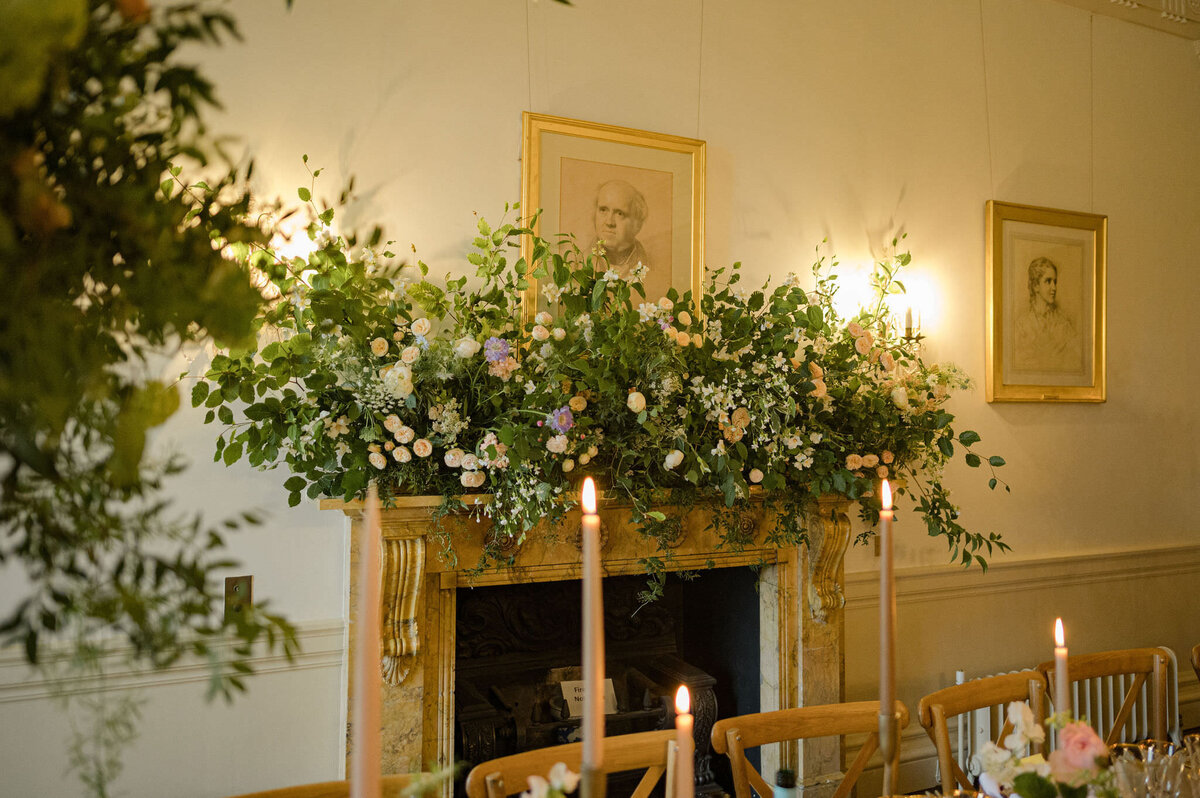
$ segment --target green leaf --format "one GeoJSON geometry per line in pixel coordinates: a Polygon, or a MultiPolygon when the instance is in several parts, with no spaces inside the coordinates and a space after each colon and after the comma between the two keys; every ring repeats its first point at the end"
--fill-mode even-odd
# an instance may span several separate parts
{"type": "Polygon", "coordinates": [[[305,479],[299,475],[295,475],[285,481],[284,486],[286,489],[292,492],[299,492],[305,487],[307,483],[305,479]]]}
{"type": "Polygon", "coordinates": [[[1024,798],[1056,798],[1057,794],[1056,788],[1048,779],[1031,772],[1026,772],[1016,776],[1013,785],[1014,791],[1019,793],[1024,798]]]}
{"type": "Polygon", "coordinates": [[[311,199],[311,193],[309,189],[304,187],[300,187],[297,192],[299,197],[301,201],[305,202],[309,202],[311,199]]]}
{"type": "Polygon", "coordinates": [[[943,436],[938,438],[937,443],[938,449],[947,457],[951,457],[953,454],[953,444],[948,436],[943,436]]]}
{"type": "Polygon", "coordinates": [[[973,468],[979,467],[981,464],[981,458],[977,455],[973,453],[967,453],[964,458],[967,465],[973,468]]]}
{"type": "Polygon", "coordinates": [[[958,437],[959,442],[964,445],[969,446],[981,440],[979,434],[973,431],[968,430],[961,433],[958,437]]]}
{"type": "Polygon", "coordinates": [[[996,467],[1004,466],[1006,462],[1003,457],[996,455],[988,457],[988,461],[991,466],[996,467]]]}
{"type": "Polygon", "coordinates": [[[656,521],[662,522],[666,520],[666,515],[659,511],[650,511],[645,514],[656,521]]]}
{"type": "Polygon", "coordinates": [[[199,379],[193,387],[191,396],[192,406],[197,407],[201,405],[207,397],[209,393],[209,386],[207,382],[199,379]]]}

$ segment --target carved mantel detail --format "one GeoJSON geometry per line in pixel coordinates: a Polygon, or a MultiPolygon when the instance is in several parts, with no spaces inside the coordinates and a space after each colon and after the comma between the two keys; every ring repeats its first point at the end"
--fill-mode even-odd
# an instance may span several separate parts
{"type": "Polygon", "coordinates": [[[810,540],[809,577],[808,584],[810,612],[815,621],[825,622],[830,609],[842,609],[845,603],[840,576],[845,554],[850,540],[849,501],[840,497],[830,496],[819,499],[816,506],[808,510],[808,521],[810,540]]]}
{"type": "Polygon", "coordinates": [[[389,684],[399,686],[410,676],[420,649],[419,603],[425,568],[425,537],[409,538],[387,538],[383,540],[381,608],[382,626],[382,676],[389,684]]]}

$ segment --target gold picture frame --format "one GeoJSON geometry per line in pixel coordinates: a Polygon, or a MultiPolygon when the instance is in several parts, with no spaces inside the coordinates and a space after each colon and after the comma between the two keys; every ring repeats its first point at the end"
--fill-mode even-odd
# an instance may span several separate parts
{"type": "Polygon", "coordinates": [[[986,207],[986,325],[986,398],[988,402],[1104,402],[1106,398],[1106,282],[1107,216],[988,200],[986,207]]]}
{"type": "MultiPolygon", "coordinates": [[[[535,229],[543,237],[555,243],[561,234],[571,234],[586,253],[604,234],[600,226],[629,244],[623,251],[607,248],[615,269],[625,269],[646,258],[649,270],[643,283],[648,301],[654,301],[673,286],[681,294],[690,289],[698,307],[704,268],[705,141],[592,122],[523,112],[522,216],[542,210],[535,229]],[[611,222],[611,216],[623,214],[630,204],[635,208],[632,221],[611,222]]],[[[523,300],[527,320],[543,305],[536,279],[531,278],[523,300]]],[[[522,257],[530,257],[528,240],[522,246],[522,257]]]]}

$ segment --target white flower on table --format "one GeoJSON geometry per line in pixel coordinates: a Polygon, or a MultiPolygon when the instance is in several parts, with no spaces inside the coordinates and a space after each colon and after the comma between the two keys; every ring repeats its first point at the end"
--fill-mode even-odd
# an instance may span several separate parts
{"type": "Polygon", "coordinates": [[[1020,750],[1030,743],[1041,744],[1045,738],[1045,729],[1035,722],[1033,711],[1026,702],[1013,701],[1008,705],[1007,717],[1013,728],[1012,733],[1005,738],[1004,743],[1005,747],[1013,751],[1020,750]]]}
{"type": "Polygon", "coordinates": [[[552,767],[546,779],[535,775],[528,777],[529,790],[521,794],[523,798],[554,798],[574,792],[578,786],[580,776],[568,769],[565,763],[559,762],[552,767]]]}

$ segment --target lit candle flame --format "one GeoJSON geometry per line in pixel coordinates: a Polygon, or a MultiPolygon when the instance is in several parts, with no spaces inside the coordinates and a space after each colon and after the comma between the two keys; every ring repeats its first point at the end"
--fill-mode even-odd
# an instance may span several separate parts
{"type": "Polygon", "coordinates": [[[597,506],[595,485],[592,477],[587,477],[584,482],[582,493],[582,502],[584,514],[595,514],[597,506]]]}
{"type": "Polygon", "coordinates": [[[882,508],[884,510],[892,510],[892,492],[888,480],[884,479],[881,486],[882,508]]]}
{"type": "Polygon", "coordinates": [[[675,703],[677,714],[684,714],[690,712],[690,697],[688,689],[685,685],[681,685],[677,691],[675,699],[675,703]]]}
{"type": "Polygon", "coordinates": [[[1056,618],[1055,627],[1055,640],[1056,646],[1061,647],[1065,646],[1065,640],[1062,619],[1060,618],[1056,618]]]}

